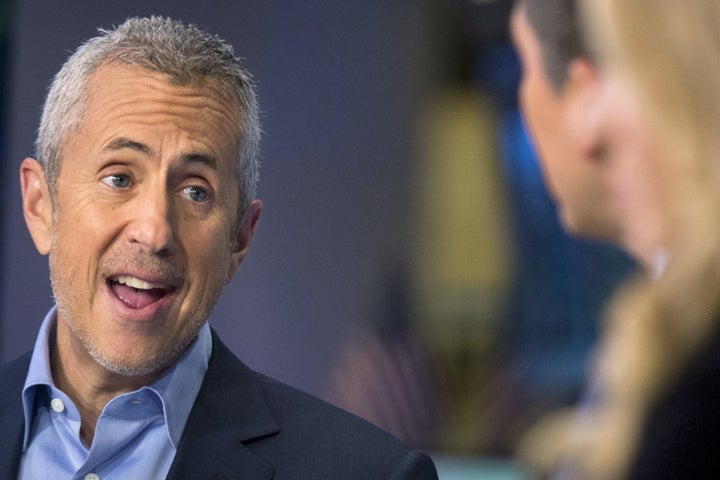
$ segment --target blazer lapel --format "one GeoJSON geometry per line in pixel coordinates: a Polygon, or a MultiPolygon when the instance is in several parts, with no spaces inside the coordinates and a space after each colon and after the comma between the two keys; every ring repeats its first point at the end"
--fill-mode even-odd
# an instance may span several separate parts
{"type": "Polygon", "coordinates": [[[26,355],[4,366],[0,372],[0,382],[3,386],[3,395],[0,395],[0,478],[6,479],[17,478],[22,451],[24,428],[24,414],[22,405],[21,394],[29,364],[30,354],[26,355]]]}
{"type": "Polygon", "coordinates": [[[167,480],[267,480],[273,477],[274,469],[243,444],[247,441],[279,432],[280,428],[265,401],[261,385],[256,375],[234,356],[213,332],[213,351],[205,378],[179,444],[175,459],[168,475],[167,480]]]}

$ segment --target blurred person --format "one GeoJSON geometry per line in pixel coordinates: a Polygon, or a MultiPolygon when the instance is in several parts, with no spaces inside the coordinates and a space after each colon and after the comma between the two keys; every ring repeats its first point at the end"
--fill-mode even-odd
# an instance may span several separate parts
{"type": "Polygon", "coordinates": [[[20,169],[25,219],[38,252],[48,256],[55,304],[43,322],[33,351],[0,369],[1,478],[173,478],[313,479],[438,478],[431,460],[362,420],[249,369],[227,349],[206,322],[223,289],[245,257],[261,216],[262,203],[254,198],[258,175],[257,151],[260,134],[257,102],[251,78],[222,39],[169,18],[132,18],[86,42],[65,63],[53,81],[46,100],[37,139],[37,159],[25,158],[20,169]]]}
{"type": "MultiPolygon", "coordinates": [[[[599,97],[602,84],[591,56],[581,36],[574,2],[569,0],[516,1],[512,10],[510,29],[522,69],[516,96],[534,152],[527,155],[534,180],[532,191],[525,187],[519,191],[518,230],[522,235],[531,235],[528,241],[520,242],[518,291],[522,296],[514,301],[508,315],[506,330],[514,335],[508,341],[516,356],[531,366],[517,368],[525,385],[535,385],[531,402],[518,388],[506,389],[502,403],[504,409],[513,402],[531,404],[523,424],[514,420],[519,427],[510,446],[513,450],[530,425],[548,413],[576,403],[583,392],[586,360],[597,338],[598,317],[603,306],[620,279],[633,267],[632,262],[614,247],[586,239],[613,240],[617,238],[618,227],[606,185],[600,180],[604,168],[594,154],[601,144],[590,128],[587,115],[599,97]],[[558,380],[566,382],[561,390],[558,380]],[[559,224],[551,216],[558,216],[559,224]]],[[[557,444],[544,442],[543,452],[549,453],[557,444]]],[[[517,163],[522,156],[514,151],[511,161],[517,163]]],[[[507,423],[500,421],[497,427],[508,432],[507,423]]]]}
{"type": "MultiPolygon", "coordinates": [[[[518,93],[521,113],[536,152],[547,189],[555,202],[562,225],[571,235],[621,243],[620,221],[609,185],[605,181],[605,164],[598,154],[603,148],[599,132],[595,126],[597,107],[603,93],[603,84],[595,62],[583,36],[576,0],[516,0],[510,19],[511,37],[521,62],[522,72],[518,93]]],[[[576,423],[574,410],[561,408],[544,417],[525,433],[518,445],[516,454],[519,461],[535,471],[551,470],[564,449],[564,440],[570,427],[576,423]]],[[[587,386],[580,403],[593,394],[587,386]]]]}
{"type": "MultiPolygon", "coordinates": [[[[518,0],[514,7],[511,22],[512,37],[522,63],[522,76],[519,92],[521,111],[537,150],[548,189],[555,199],[563,226],[572,234],[593,239],[609,241],[623,248],[651,273],[661,270],[666,257],[659,238],[662,234],[654,216],[628,214],[642,196],[645,203],[656,204],[660,199],[645,197],[658,194],[651,187],[642,185],[654,175],[640,162],[633,164],[634,182],[629,188],[620,186],[623,180],[614,167],[606,162],[604,153],[605,145],[598,125],[601,113],[598,106],[605,94],[604,81],[583,36],[576,0],[518,0]],[[627,224],[628,215],[636,221],[627,224]],[[638,221],[642,221],[641,228],[635,228],[638,221]]],[[[631,136],[637,133],[626,130],[625,134],[631,136]]]]}
{"type": "MultiPolygon", "coordinates": [[[[720,99],[715,90],[720,77],[720,43],[715,29],[720,21],[720,6],[711,1],[622,2],[614,0],[589,0],[581,3],[593,51],[599,55],[597,94],[587,105],[585,118],[576,117],[575,127],[597,143],[588,153],[597,167],[595,179],[606,195],[596,205],[614,225],[610,238],[646,266],[648,275],[641,275],[620,292],[612,305],[592,375],[591,394],[569,429],[554,432],[565,450],[559,477],[591,479],[640,478],[714,478],[720,470],[720,462],[714,452],[720,429],[715,417],[720,405],[720,339],[717,333],[720,227],[717,215],[720,204],[717,165],[720,99]]],[[[513,19],[517,44],[523,43],[521,16],[513,19]]],[[[576,233],[586,233],[569,222],[565,224],[576,233]]],[[[528,71],[528,47],[525,41],[525,66],[528,71]]]]}
{"type": "Polygon", "coordinates": [[[604,170],[603,162],[594,153],[601,147],[587,118],[601,93],[600,78],[582,38],[574,0],[518,0],[513,9],[510,24],[512,39],[521,60],[522,74],[519,89],[520,109],[537,152],[546,185],[558,208],[561,223],[569,232],[580,236],[608,240],[617,240],[619,235],[617,215],[612,211],[609,192],[602,178],[604,170]]]}
{"type": "Polygon", "coordinates": [[[716,478],[720,469],[716,448],[720,435],[720,333],[717,325],[720,320],[720,163],[720,95],[716,92],[720,76],[720,4],[712,0],[682,2],[675,0],[652,1],[584,0],[580,3],[593,49],[597,52],[605,89],[597,108],[597,132],[605,144],[600,157],[607,167],[606,180],[617,204],[624,243],[644,257],[662,259],[654,279],[638,278],[615,300],[600,350],[595,374],[600,386],[594,405],[583,414],[583,430],[577,430],[567,457],[576,478],[603,479],[626,478],[716,478]]]}
{"type": "MultiPolygon", "coordinates": [[[[616,51],[623,51],[608,33],[592,52],[583,36],[579,8],[573,0],[547,1],[520,0],[516,3],[511,23],[513,38],[523,63],[523,78],[520,90],[521,106],[530,132],[536,143],[548,186],[558,204],[563,224],[571,233],[611,241],[629,252],[646,269],[635,284],[620,294],[613,307],[614,313],[607,326],[597,365],[590,377],[588,389],[579,414],[550,419],[530,434],[521,449],[520,457],[544,468],[557,461],[564,449],[576,451],[563,459],[560,475],[581,478],[621,478],[646,406],[637,404],[641,398],[650,403],[651,395],[636,395],[634,407],[609,408],[626,400],[611,400],[614,381],[633,381],[639,386],[651,381],[649,373],[634,371],[628,364],[639,370],[653,366],[650,339],[639,336],[636,322],[624,322],[614,317],[632,316],[637,309],[635,297],[643,298],[643,283],[662,275],[669,258],[675,258],[672,236],[682,235],[684,222],[673,204],[684,205],[686,190],[699,196],[702,189],[692,186],[693,178],[684,170],[693,163],[686,158],[688,150],[676,157],[672,169],[662,163],[671,150],[657,139],[667,135],[690,139],[689,130],[683,135],[670,120],[676,118],[674,113],[665,114],[666,124],[659,128],[626,80],[598,69],[594,53],[606,44],[613,44],[616,51]],[[605,448],[577,448],[583,444],[592,445],[606,433],[605,448]],[[622,417],[598,421],[607,411],[622,417]],[[545,447],[552,436],[551,448],[545,447]],[[628,355],[624,359],[616,350],[628,355]]],[[[650,39],[643,47],[659,52],[650,39]]],[[[656,99],[670,109],[667,101],[660,93],[656,99]]],[[[662,71],[654,70],[652,79],[663,78],[662,71]]],[[[643,29],[638,13],[634,28],[643,29]]],[[[660,289],[668,279],[651,287],[660,289]]],[[[674,148],[689,146],[680,142],[674,148]]],[[[644,54],[637,53],[638,64],[644,54]]]]}

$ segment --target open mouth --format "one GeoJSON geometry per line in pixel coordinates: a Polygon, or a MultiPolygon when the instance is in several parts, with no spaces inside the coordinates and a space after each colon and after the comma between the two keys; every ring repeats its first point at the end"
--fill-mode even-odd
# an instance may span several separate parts
{"type": "Polygon", "coordinates": [[[172,286],[153,283],[148,282],[129,275],[120,275],[108,278],[107,282],[110,289],[119,300],[132,309],[142,309],[160,300],[175,290],[172,286]]]}

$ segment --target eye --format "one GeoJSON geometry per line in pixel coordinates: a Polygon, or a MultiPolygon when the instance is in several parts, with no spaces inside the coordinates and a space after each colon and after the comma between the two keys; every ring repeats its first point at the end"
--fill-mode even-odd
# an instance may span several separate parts
{"type": "Polygon", "coordinates": [[[130,176],[125,174],[113,174],[102,178],[102,182],[111,187],[116,188],[126,188],[130,186],[130,176]]]}
{"type": "Polygon", "coordinates": [[[198,186],[186,186],[182,191],[185,196],[194,202],[202,203],[207,199],[208,195],[206,190],[198,186]]]}

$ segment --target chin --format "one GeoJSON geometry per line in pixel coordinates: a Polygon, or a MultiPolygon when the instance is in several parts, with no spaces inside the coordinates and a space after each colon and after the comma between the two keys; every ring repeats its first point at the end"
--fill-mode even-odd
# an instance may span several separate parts
{"type": "Polygon", "coordinates": [[[89,353],[97,363],[107,370],[118,375],[132,377],[152,375],[157,373],[165,369],[177,359],[182,352],[182,349],[178,347],[167,346],[158,351],[149,352],[139,355],[137,349],[133,350],[132,355],[125,355],[117,352],[111,354],[92,347],[87,349],[89,353]]]}
{"type": "Polygon", "coordinates": [[[564,217],[560,220],[564,228],[569,234],[575,237],[596,241],[600,241],[618,244],[618,238],[614,229],[606,222],[595,217],[580,217],[576,216],[570,218],[564,217]]]}

